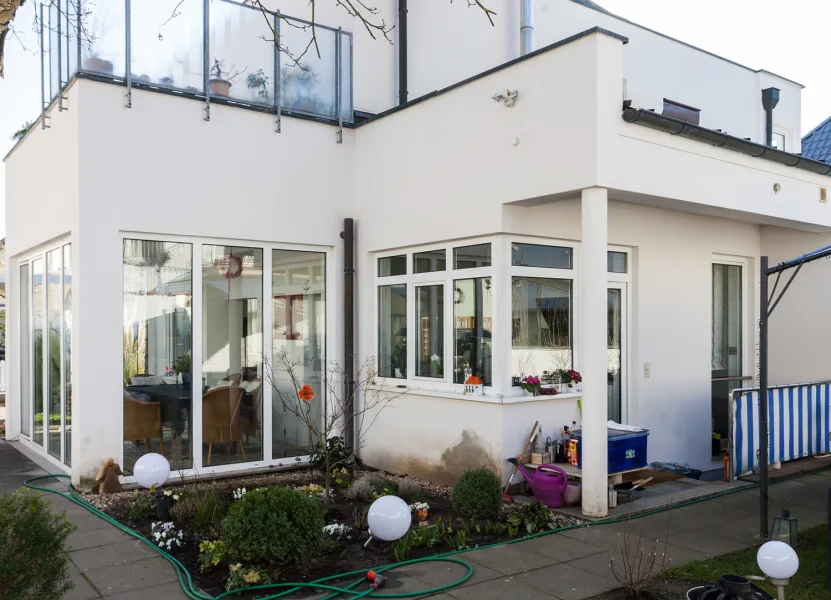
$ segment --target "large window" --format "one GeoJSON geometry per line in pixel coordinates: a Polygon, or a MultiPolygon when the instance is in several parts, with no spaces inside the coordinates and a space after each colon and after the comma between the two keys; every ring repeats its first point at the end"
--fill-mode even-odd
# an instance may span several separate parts
{"type": "Polygon", "coordinates": [[[379,314],[378,351],[379,375],[383,377],[398,378],[407,378],[407,288],[406,284],[379,286],[378,291],[379,314]]]}
{"type": "Polygon", "coordinates": [[[459,280],[454,281],[454,366],[453,381],[457,384],[464,384],[467,378],[466,372],[477,378],[486,386],[492,386],[492,308],[493,302],[492,279],[489,277],[459,280]]]}
{"type": "Polygon", "coordinates": [[[20,366],[21,433],[57,460],[70,465],[71,421],[71,373],[69,365],[71,353],[71,303],[69,274],[71,270],[71,246],[67,244],[46,250],[23,261],[20,265],[19,298],[20,366]]]}
{"type": "Polygon", "coordinates": [[[416,368],[416,375],[420,377],[426,377],[443,379],[444,375],[444,285],[425,285],[416,287],[416,312],[418,332],[418,346],[416,368]]]}
{"type": "Polygon", "coordinates": [[[156,452],[166,455],[173,469],[186,469],[192,467],[192,405],[193,389],[200,390],[199,384],[192,384],[191,354],[192,266],[192,244],[132,239],[125,239],[123,246],[123,433],[124,437],[123,466],[125,473],[131,474],[137,458],[148,452],[156,452]]]}
{"type": "Polygon", "coordinates": [[[256,393],[248,391],[261,384],[263,375],[263,250],[259,248],[216,245],[203,245],[202,253],[202,373],[205,390],[202,396],[202,428],[203,464],[209,466],[263,460],[262,422],[262,405],[256,405],[256,393]]]}

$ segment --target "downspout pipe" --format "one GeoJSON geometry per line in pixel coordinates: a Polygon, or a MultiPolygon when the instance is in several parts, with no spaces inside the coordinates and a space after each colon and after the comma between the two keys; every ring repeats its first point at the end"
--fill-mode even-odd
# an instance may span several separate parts
{"type": "Polygon", "coordinates": [[[769,147],[773,147],[773,111],[779,101],[780,89],[772,87],[762,90],[762,102],[766,115],[766,132],[765,145],[769,147]]]}
{"type": "Polygon", "coordinates": [[[406,104],[408,97],[408,74],[407,70],[408,60],[408,22],[407,18],[408,12],[408,5],[407,0],[398,0],[398,51],[399,91],[399,105],[406,104]]]}
{"type": "Polygon", "coordinates": [[[354,327],[354,219],[345,217],[341,236],[343,240],[344,306],[344,363],[343,374],[344,412],[345,418],[343,439],[345,447],[350,450],[356,451],[355,442],[355,425],[354,370],[355,366],[354,327]]]}
{"type": "Polygon", "coordinates": [[[534,50],[533,38],[534,40],[534,29],[533,20],[534,4],[533,0],[521,0],[520,30],[521,52],[521,57],[530,53],[534,50]]]}

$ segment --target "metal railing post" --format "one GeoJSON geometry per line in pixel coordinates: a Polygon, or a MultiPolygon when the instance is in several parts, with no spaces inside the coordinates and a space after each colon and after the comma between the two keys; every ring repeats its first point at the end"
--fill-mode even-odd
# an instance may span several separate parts
{"type": "Polygon", "coordinates": [[[45,103],[45,80],[44,57],[45,52],[43,31],[44,27],[43,10],[44,7],[42,3],[39,6],[39,18],[40,22],[39,33],[40,59],[41,91],[41,128],[46,130],[47,126],[46,124],[45,103]]]}
{"type": "Polygon", "coordinates": [[[768,540],[768,396],[768,377],[767,368],[769,304],[768,287],[768,256],[761,256],[760,261],[760,317],[759,346],[760,350],[759,373],[759,460],[760,519],[759,535],[762,540],[768,540]]]}
{"type": "Polygon", "coordinates": [[[281,66],[280,61],[280,30],[281,13],[278,9],[274,16],[274,33],[276,37],[274,41],[274,71],[273,73],[275,82],[274,87],[275,98],[277,114],[275,126],[275,132],[281,133],[282,96],[281,66]]]}
{"type": "Polygon", "coordinates": [[[336,66],[336,105],[338,124],[337,139],[337,143],[342,143],[343,137],[343,123],[341,106],[342,98],[342,81],[341,48],[342,28],[338,27],[336,34],[335,54],[336,66]]]}
{"type": "Polygon", "coordinates": [[[82,69],[82,51],[81,28],[82,0],[76,0],[76,29],[77,57],[76,72],[82,69]]]}
{"type": "Polygon", "coordinates": [[[56,32],[57,46],[57,66],[58,84],[57,88],[58,96],[58,108],[59,112],[63,112],[63,92],[62,69],[61,34],[62,30],[61,25],[61,13],[60,2],[58,2],[57,9],[57,20],[56,32]]]}
{"type": "Polygon", "coordinates": [[[210,121],[210,60],[209,62],[210,46],[209,40],[210,26],[209,14],[210,6],[210,0],[203,0],[203,84],[205,96],[204,121],[210,121]]]}
{"type": "Polygon", "coordinates": [[[132,87],[131,64],[131,0],[125,0],[125,58],[126,80],[126,107],[131,109],[132,103],[132,87]]]}

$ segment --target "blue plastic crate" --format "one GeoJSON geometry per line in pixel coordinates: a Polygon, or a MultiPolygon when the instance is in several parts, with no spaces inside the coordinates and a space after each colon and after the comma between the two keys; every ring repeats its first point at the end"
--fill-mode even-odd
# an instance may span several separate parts
{"type": "MultiPolygon", "coordinates": [[[[647,429],[636,433],[608,429],[608,473],[614,473],[647,467],[647,440],[649,433],[647,429]]],[[[578,467],[582,468],[582,430],[576,430],[574,435],[578,441],[578,467]]]]}

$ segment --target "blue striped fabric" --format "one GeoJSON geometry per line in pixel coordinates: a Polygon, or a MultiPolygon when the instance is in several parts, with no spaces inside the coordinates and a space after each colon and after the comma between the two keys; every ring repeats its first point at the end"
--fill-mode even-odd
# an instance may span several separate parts
{"type": "MultiPolygon", "coordinates": [[[[768,443],[769,447],[768,464],[778,461],[783,462],[831,451],[831,443],[829,439],[831,420],[831,383],[813,383],[772,388],[768,392],[768,410],[769,420],[768,443]]],[[[736,390],[732,406],[733,429],[732,452],[734,473],[736,477],[752,472],[759,464],[758,454],[759,446],[758,420],[759,416],[759,389],[736,390]]]]}

